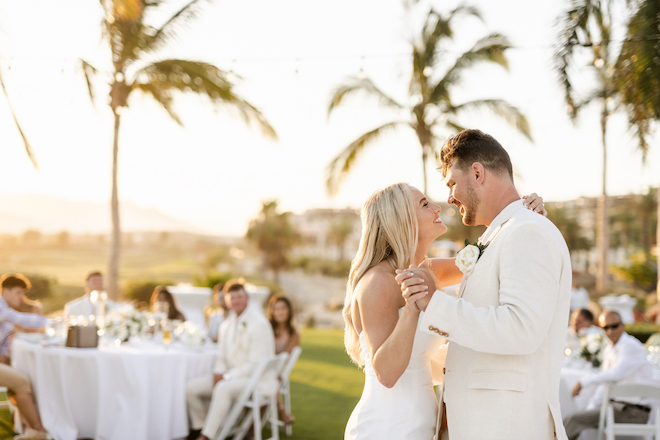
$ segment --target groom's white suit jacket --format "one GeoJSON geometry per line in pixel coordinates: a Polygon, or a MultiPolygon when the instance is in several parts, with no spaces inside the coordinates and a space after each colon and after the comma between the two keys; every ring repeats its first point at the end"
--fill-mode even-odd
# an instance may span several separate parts
{"type": "Polygon", "coordinates": [[[472,274],[463,278],[457,299],[436,290],[424,314],[421,327],[425,331],[447,338],[449,342],[446,364],[444,400],[446,404],[450,440],[539,440],[566,439],[559,406],[559,390],[560,370],[568,322],[572,275],[568,249],[560,232],[548,219],[525,208],[519,200],[505,208],[493,221],[482,237],[481,242],[489,244],[475,266],[472,274]]]}

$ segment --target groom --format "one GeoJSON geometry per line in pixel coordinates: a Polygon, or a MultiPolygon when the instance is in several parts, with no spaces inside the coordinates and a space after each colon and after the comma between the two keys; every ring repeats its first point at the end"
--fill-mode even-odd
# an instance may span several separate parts
{"type": "Polygon", "coordinates": [[[467,249],[476,252],[473,259],[459,265],[464,274],[457,299],[437,290],[427,270],[414,267],[397,274],[404,296],[425,311],[420,326],[421,330],[449,339],[445,371],[445,399],[450,440],[539,440],[566,439],[559,404],[560,370],[568,321],[571,290],[571,268],[568,249],[560,232],[548,219],[525,208],[514,186],[511,161],[507,153],[494,138],[478,130],[465,130],[446,141],[440,153],[440,169],[450,190],[448,202],[457,206],[466,225],[488,225],[479,242],[483,252],[477,247],[467,249]]]}

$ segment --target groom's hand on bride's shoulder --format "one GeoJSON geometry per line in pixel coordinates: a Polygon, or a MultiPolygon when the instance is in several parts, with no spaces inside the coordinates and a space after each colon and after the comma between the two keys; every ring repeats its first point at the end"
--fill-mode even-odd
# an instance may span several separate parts
{"type": "Polygon", "coordinates": [[[407,303],[422,311],[425,310],[435,290],[435,284],[428,270],[413,265],[405,270],[397,270],[396,280],[400,285],[403,297],[407,303]]]}

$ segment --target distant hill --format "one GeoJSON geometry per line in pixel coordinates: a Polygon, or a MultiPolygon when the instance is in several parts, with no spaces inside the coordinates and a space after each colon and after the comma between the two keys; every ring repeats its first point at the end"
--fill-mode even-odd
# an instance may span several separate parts
{"type": "MultiPolygon", "coordinates": [[[[0,195],[0,233],[21,233],[29,229],[35,229],[45,233],[53,233],[65,230],[71,233],[106,233],[110,231],[111,227],[109,203],[98,203],[68,200],[63,198],[41,195],[29,194],[25,195],[0,195]]],[[[146,231],[186,231],[204,234],[208,232],[202,228],[184,221],[173,218],[154,209],[147,209],[128,203],[121,203],[121,218],[122,230],[127,232],[146,231]]]]}

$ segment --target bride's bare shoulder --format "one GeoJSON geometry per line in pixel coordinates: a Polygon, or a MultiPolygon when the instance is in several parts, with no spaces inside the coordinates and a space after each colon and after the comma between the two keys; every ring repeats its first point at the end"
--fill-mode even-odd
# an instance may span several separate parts
{"type": "Polygon", "coordinates": [[[358,283],[356,290],[358,294],[358,299],[372,298],[374,299],[393,296],[397,297],[401,296],[400,291],[395,279],[395,273],[391,266],[386,262],[382,262],[366,271],[358,283]]]}

